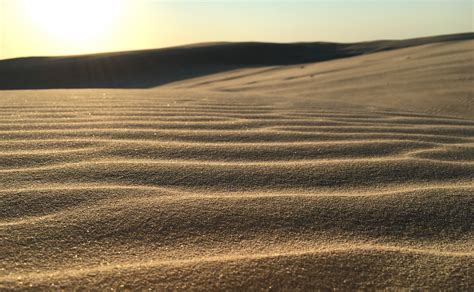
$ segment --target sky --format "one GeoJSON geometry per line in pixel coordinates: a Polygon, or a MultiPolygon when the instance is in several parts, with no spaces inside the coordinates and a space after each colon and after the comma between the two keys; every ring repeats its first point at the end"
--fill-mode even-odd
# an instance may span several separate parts
{"type": "Polygon", "coordinates": [[[268,0],[246,1],[216,0],[212,1],[180,0],[0,0],[0,59],[31,56],[50,56],[147,49],[205,42],[232,41],[293,42],[329,41],[334,42],[354,42],[381,39],[399,39],[474,31],[474,0],[338,0],[288,1],[268,0]]]}

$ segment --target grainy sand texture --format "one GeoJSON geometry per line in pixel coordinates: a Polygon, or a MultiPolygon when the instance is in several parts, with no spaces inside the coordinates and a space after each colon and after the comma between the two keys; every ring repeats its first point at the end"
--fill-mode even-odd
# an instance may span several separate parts
{"type": "Polygon", "coordinates": [[[0,91],[0,289],[71,289],[242,290],[385,289],[474,290],[474,41],[468,40],[430,43],[314,63],[235,68],[198,75],[147,89],[73,89],[0,91]]]}

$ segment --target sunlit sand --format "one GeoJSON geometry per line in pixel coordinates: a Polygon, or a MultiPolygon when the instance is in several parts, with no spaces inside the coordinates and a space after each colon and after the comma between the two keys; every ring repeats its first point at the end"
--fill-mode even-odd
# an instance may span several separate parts
{"type": "MultiPolygon", "coordinates": [[[[474,199],[474,156],[473,47],[472,34],[459,39],[441,43],[437,39],[391,47],[391,51],[359,54],[304,64],[230,65],[222,67],[202,62],[186,73],[171,65],[151,76],[125,74],[119,83],[108,83],[107,73],[94,79],[54,72],[58,59],[28,60],[51,75],[25,75],[23,81],[14,83],[11,61],[0,62],[0,71],[12,74],[0,76],[1,87],[52,88],[56,81],[65,89],[0,91],[0,289],[90,289],[227,290],[402,289],[467,290],[474,287],[474,240],[472,226],[474,199]],[[97,87],[107,85],[110,89],[72,89],[78,85],[97,87]]],[[[119,54],[124,63],[136,56],[161,58],[162,51],[119,54]]],[[[95,69],[103,58],[115,55],[79,57],[95,69]]],[[[190,47],[190,52],[204,46],[190,47]]]]}

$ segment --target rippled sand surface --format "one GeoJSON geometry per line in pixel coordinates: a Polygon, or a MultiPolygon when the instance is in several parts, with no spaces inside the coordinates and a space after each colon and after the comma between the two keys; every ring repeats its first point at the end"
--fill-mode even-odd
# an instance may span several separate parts
{"type": "Polygon", "coordinates": [[[474,287],[474,184],[473,41],[424,46],[309,65],[236,70],[147,90],[80,90],[2,91],[0,97],[0,288],[52,288],[205,289],[300,290],[335,288],[403,288],[469,290],[474,287]]]}

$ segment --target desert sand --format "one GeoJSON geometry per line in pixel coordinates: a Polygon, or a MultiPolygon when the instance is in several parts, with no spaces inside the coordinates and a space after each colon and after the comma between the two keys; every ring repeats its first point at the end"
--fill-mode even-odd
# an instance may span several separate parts
{"type": "MultiPolygon", "coordinates": [[[[131,83],[111,89],[0,90],[0,289],[99,289],[276,290],[413,288],[418,289],[472,290],[474,286],[474,41],[461,39],[404,45],[304,64],[272,64],[240,67],[231,64],[208,71],[150,83],[161,87],[133,89],[131,83]]],[[[4,76],[3,87],[10,83],[4,76]]]]}

